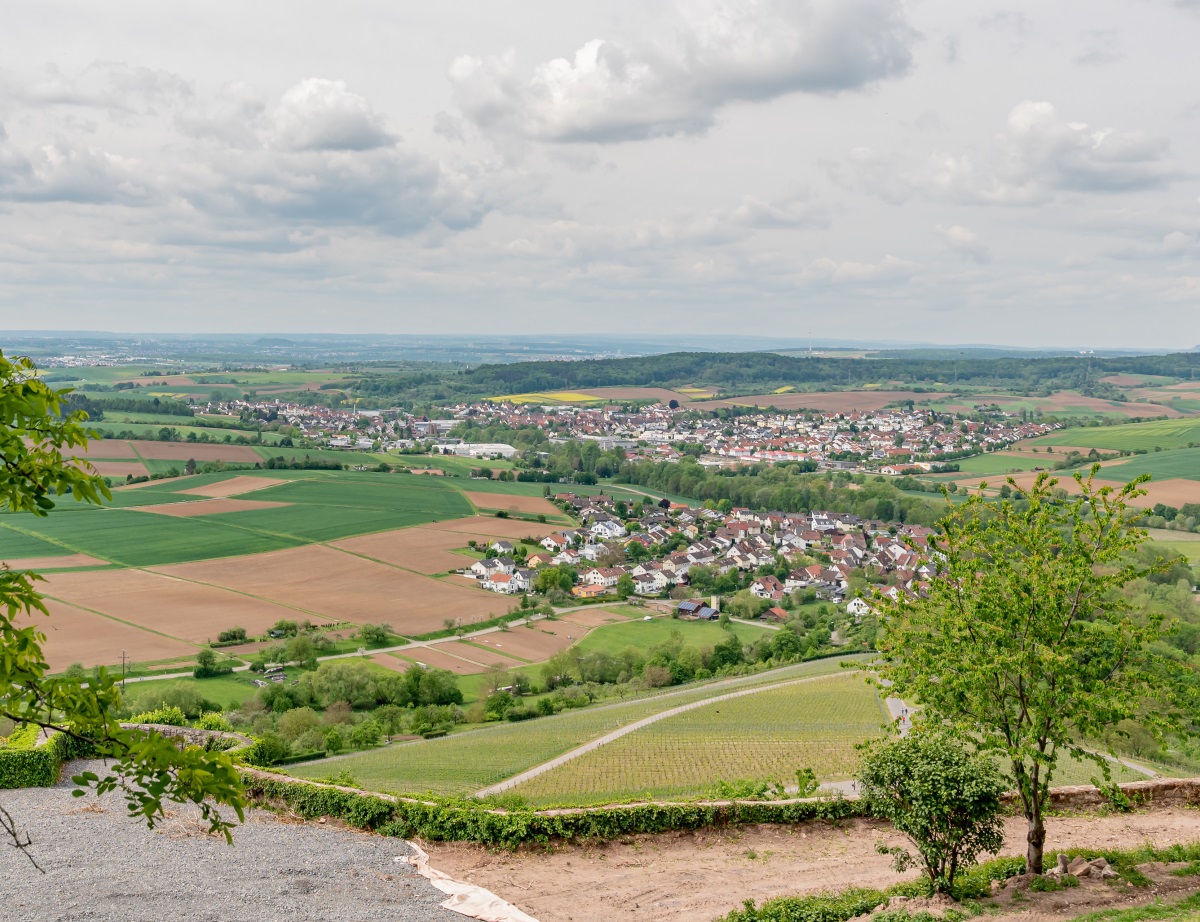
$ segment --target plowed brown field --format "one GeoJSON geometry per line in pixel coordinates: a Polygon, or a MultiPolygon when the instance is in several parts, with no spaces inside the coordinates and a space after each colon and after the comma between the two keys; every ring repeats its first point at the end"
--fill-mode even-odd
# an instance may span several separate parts
{"type": "MultiPolygon", "coordinates": [[[[470,557],[452,552],[455,548],[465,548],[469,539],[467,535],[454,531],[442,531],[418,526],[335,541],[333,546],[424,574],[441,573],[470,566],[473,561],[470,557]]],[[[483,535],[476,535],[475,539],[482,539],[483,535]]]]}
{"type": "Polygon", "coordinates": [[[543,497],[514,495],[496,493],[464,492],[464,496],[477,507],[483,509],[500,510],[531,514],[544,514],[555,515],[560,513],[559,509],[543,497]]]}
{"type": "Polygon", "coordinates": [[[136,448],[138,456],[145,459],[160,460],[180,460],[213,461],[218,460],[256,463],[262,460],[252,447],[235,445],[144,441],[136,441],[131,444],[136,448]]]}
{"type": "Polygon", "coordinates": [[[107,562],[82,554],[72,554],[60,556],[16,559],[5,561],[6,565],[13,570],[34,570],[74,568],[93,566],[107,566],[107,562]]]}
{"type": "Polygon", "coordinates": [[[481,536],[508,538],[518,538],[529,536],[540,538],[544,537],[562,526],[517,520],[497,518],[493,516],[481,515],[438,522],[423,527],[436,530],[458,532],[474,537],[481,536]]]}
{"type": "Polygon", "coordinates": [[[180,564],[156,568],[158,572],[230,588],[275,601],[301,611],[356,624],[387,623],[402,634],[419,634],[440,629],[446,617],[482,620],[507,612],[513,603],[494,594],[422,576],[324,546],[307,546],[242,557],[180,564]]]}
{"type": "Polygon", "coordinates": [[[178,517],[195,517],[247,511],[291,505],[288,503],[222,498],[134,507],[135,511],[178,517]]]}
{"type": "Polygon", "coordinates": [[[75,662],[87,667],[98,665],[110,666],[121,662],[123,650],[135,661],[150,661],[187,656],[196,652],[194,647],[175,639],[150,632],[51,599],[47,604],[51,617],[33,616],[28,620],[47,636],[44,651],[51,671],[62,671],[75,662]]]}
{"type": "Polygon", "coordinates": [[[429,668],[445,669],[459,675],[477,674],[483,671],[483,667],[476,663],[427,647],[411,648],[405,651],[404,655],[411,658],[414,662],[423,664],[429,668]]]}
{"type": "Polygon", "coordinates": [[[266,488],[287,482],[283,480],[261,477],[248,476],[242,475],[226,480],[178,491],[183,494],[194,495],[216,498],[224,498],[266,488]]]}
{"type": "Polygon", "coordinates": [[[533,663],[538,663],[565,649],[588,633],[588,628],[567,626],[554,622],[536,622],[534,627],[514,627],[506,632],[502,631],[473,638],[470,643],[494,649],[500,653],[533,663]]]}
{"type": "Polygon", "coordinates": [[[508,668],[514,668],[526,665],[519,660],[509,657],[498,651],[483,650],[459,641],[450,641],[432,644],[427,648],[451,657],[457,658],[469,663],[478,664],[471,671],[476,673],[481,672],[488,666],[498,664],[508,668]]]}
{"type": "MultiPolygon", "coordinates": [[[[235,626],[245,627],[251,635],[260,634],[280,619],[297,620],[298,612],[259,598],[253,598],[213,586],[195,583],[144,570],[104,570],[49,575],[41,587],[47,596],[96,611],[194,643],[203,643],[215,638],[220,631],[235,626]]],[[[140,659],[151,659],[139,648],[134,654],[140,659]]],[[[315,622],[329,621],[318,614],[309,618],[315,622]]]]}
{"type": "Polygon", "coordinates": [[[135,461],[114,461],[88,460],[98,474],[109,477],[148,476],[149,472],[141,462],[135,461]]]}

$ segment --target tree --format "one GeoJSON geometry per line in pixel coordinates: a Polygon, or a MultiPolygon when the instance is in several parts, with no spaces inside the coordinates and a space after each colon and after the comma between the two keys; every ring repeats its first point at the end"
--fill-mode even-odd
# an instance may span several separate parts
{"type": "Polygon", "coordinates": [[[626,599],[636,591],[636,587],[633,579],[628,573],[624,573],[618,579],[615,587],[617,595],[620,599],[626,599]]]}
{"type": "Polygon", "coordinates": [[[1027,824],[1027,866],[1032,874],[1043,872],[1044,816],[1051,781],[1061,752],[1096,761],[1107,778],[1108,762],[1078,745],[1083,738],[1097,738],[1121,720],[1138,717],[1159,727],[1179,726],[1173,706],[1176,700],[1175,667],[1152,654],[1150,646],[1167,632],[1161,616],[1132,617],[1130,602],[1117,590],[1149,571],[1128,561],[1146,533],[1133,528],[1128,503],[1143,493],[1140,477],[1120,490],[1093,487],[1091,476],[1074,475],[1081,495],[1068,499],[1045,472],[1027,492],[1010,479],[1014,499],[993,502],[976,493],[941,520],[937,551],[945,557],[926,598],[900,599],[882,619],[878,676],[895,684],[892,694],[919,699],[929,719],[961,732],[986,753],[998,753],[1009,764],[1027,824]]]}
{"type": "MultiPolygon", "coordinates": [[[[211,831],[229,835],[234,823],[221,816],[216,804],[227,804],[242,820],[244,803],[238,774],[228,756],[191,747],[177,751],[170,739],[120,727],[117,715],[121,693],[105,669],[99,669],[85,687],[76,677],[51,678],[42,648],[45,638],[35,622],[18,628],[18,621],[49,613],[34,584],[42,578],[31,572],[0,569],[0,717],[62,733],[78,745],[110,760],[102,776],[90,771],[73,778],[81,796],[89,786],[102,793],[120,789],[131,811],[153,828],[165,816],[164,803],[195,802],[211,831]]],[[[48,515],[63,498],[99,506],[110,494],[102,478],[63,453],[87,446],[86,413],[63,413],[68,390],[54,391],[36,376],[35,365],[27,358],[8,359],[0,352],[0,512],[48,515]]],[[[29,838],[0,807],[0,826],[13,845],[28,854],[29,838]]]]}
{"type": "Polygon", "coordinates": [[[1003,824],[1000,816],[1001,798],[1006,786],[1000,772],[986,755],[972,752],[961,741],[942,731],[918,732],[872,747],[863,761],[858,777],[861,793],[874,815],[887,819],[899,831],[906,835],[917,851],[917,858],[903,848],[877,844],[877,851],[893,856],[896,870],[901,873],[919,860],[934,893],[950,893],[958,871],[976,862],[981,853],[997,854],[1003,843],[1003,824]]]}

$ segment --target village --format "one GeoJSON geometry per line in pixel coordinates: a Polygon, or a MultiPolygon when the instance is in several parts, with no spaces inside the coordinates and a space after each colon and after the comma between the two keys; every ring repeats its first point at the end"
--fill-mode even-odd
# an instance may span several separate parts
{"type": "Polygon", "coordinates": [[[626,501],[603,495],[584,497],[571,492],[554,495],[553,501],[580,521],[580,526],[551,533],[535,545],[498,539],[482,549],[484,557],[462,571],[483,589],[503,594],[568,592],[576,600],[604,599],[675,600],[666,605],[681,617],[712,621],[720,616],[726,598],[740,596],[739,614],[784,623],[801,603],[821,601],[842,605],[857,620],[871,611],[867,598],[874,590],[892,599],[923,594],[935,569],[929,528],[864,519],[851,514],[828,511],[806,513],[756,512],[742,508],[694,508],[649,498],[630,507],[626,501]]]}
{"type": "Polygon", "coordinates": [[[479,440],[474,433],[486,428],[545,432],[551,443],[594,442],[602,450],[621,450],[629,460],[676,461],[690,453],[705,467],[735,467],[740,464],[813,462],[821,468],[896,475],[942,469],[955,460],[1003,448],[1019,440],[1040,436],[1060,427],[1058,423],[1038,421],[982,405],[969,414],[938,413],[912,406],[851,412],[779,411],[745,412],[722,419],[664,404],[592,407],[520,405],[483,401],[446,408],[447,418],[416,416],[400,410],[353,410],[266,401],[239,400],[207,406],[206,412],[229,416],[252,415],[274,424],[279,431],[320,446],[361,451],[429,451],[475,458],[515,458],[521,451],[507,442],[479,440]]]}

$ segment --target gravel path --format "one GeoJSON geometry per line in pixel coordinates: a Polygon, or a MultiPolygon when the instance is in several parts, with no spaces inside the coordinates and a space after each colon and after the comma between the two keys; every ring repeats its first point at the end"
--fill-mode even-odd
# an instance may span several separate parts
{"type": "MultiPolygon", "coordinates": [[[[70,782],[55,787],[0,791],[0,802],[33,837],[33,854],[46,875],[34,871],[27,858],[10,847],[0,849],[0,917],[29,922],[74,922],[80,920],[143,922],[184,919],[199,922],[310,920],[379,920],[414,922],[463,922],[464,917],[439,907],[445,897],[395,856],[412,854],[404,841],[310,823],[291,822],[264,811],[249,811],[246,824],[235,829],[233,846],[203,833],[192,808],[173,808],[171,817],[153,832],[128,817],[119,799],[72,798],[70,782]]],[[[82,769],[79,762],[71,767],[73,774],[82,769]]]]}

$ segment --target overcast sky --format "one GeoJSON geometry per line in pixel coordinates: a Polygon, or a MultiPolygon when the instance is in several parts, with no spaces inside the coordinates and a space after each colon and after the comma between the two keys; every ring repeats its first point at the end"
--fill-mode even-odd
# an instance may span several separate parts
{"type": "Polygon", "coordinates": [[[803,0],[565,3],[560,0],[439,0],[435,3],[181,0],[6,0],[0,37],[0,327],[161,331],[510,332],[742,333],[945,342],[1192,348],[1200,336],[1200,0],[1065,0],[992,4],[949,0],[803,0]]]}

